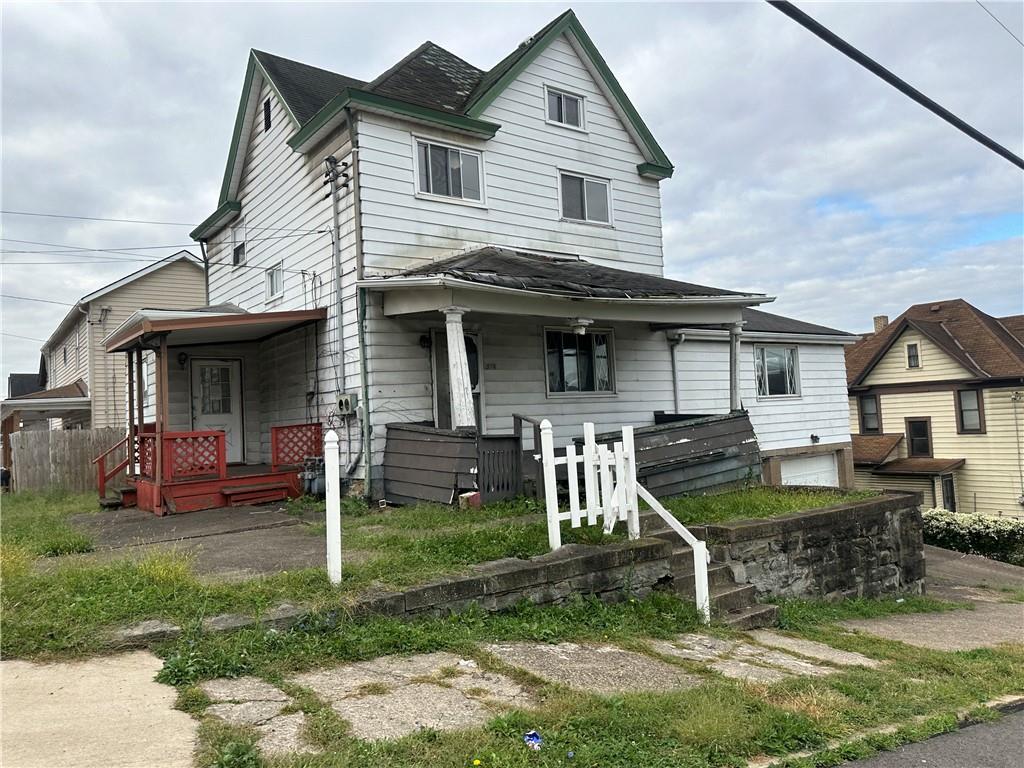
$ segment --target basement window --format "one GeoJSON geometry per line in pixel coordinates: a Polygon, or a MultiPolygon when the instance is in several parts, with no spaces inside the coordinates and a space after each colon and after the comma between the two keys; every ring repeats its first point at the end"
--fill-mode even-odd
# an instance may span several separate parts
{"type": "Polygon", "coordinates": [[[612,336],[611,332],[590,330],[582,336],[566,329],[545,329],[548,395],[575,394],[610,394],[614,392],[614,382],[612,336]]]}
{"type": "Polygon", "coordinates": [[[267,301],[279,298],[284,294],[284,277],[283,262],[280,262],[266,269],[265,275],[266,297],[267,301]]]}
{"type": "Polygon", "coordinates": [[[265,132],[270,130],[272,124],[271,115],[271,101],[268,97],[263,104],[263,110],[264,128],[265,132]]]}
{"type": "Polygon", "coordinates": [[[245,263],[245,242],[246,238],[245,223],[244,219],[237,224],[231,227],[232,263],[235,266],[241,265],[245,263]]]}
{"type": "Polygon", "coordinates": [[[470,150],[421,140],[416,142],[417,188],[418,193],[474,202],[482,202],[482,159],[480,153],[470,150]]]}

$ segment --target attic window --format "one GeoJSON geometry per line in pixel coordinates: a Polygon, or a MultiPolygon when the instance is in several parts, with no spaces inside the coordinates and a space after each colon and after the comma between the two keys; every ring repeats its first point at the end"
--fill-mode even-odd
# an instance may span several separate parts
{"type": "Polygon", "coordinates": [[[919,347],[917,343],[908,343],[906,346],[906,351],[907,367],[912,369],[921,368],[920,361],[919,347]]]}
{"type": "Polygon", "coordinates": [[[245,263],[245,224],[244,219],[231,228],[232,260],[232,264],[235,266],[241,265],[245,263]]]}
{"type": "Polygon", "coordinates": [[[271,102],[268,97],[263,104],[264,131],[269,131],[272,125],[271,114],[271,102]]]}
{"type": "Polygon", "coordinates": [[[546,87],[547,101],[547,121],[579,129],[584,128],[584,101],[583,97],[546,87]]]}

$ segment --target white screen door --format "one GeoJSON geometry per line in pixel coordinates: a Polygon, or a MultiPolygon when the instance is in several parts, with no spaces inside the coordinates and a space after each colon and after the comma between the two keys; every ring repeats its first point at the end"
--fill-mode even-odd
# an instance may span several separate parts
{"type": "Polygon", "coordinates": [[[211,360],[193,359],[191,363],[192,387],[192,422],[194,430],[224,430],[228,463],[243,462],[243,439],[241,365],[240,360],[211,360]]]}

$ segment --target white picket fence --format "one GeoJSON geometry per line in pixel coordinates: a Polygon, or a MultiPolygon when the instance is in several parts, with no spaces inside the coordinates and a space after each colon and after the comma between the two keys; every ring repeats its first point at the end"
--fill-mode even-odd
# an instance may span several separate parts
{"type": "Polygon", "coordinates": [[[568,445],[560,456],[555,453],[552,424],[546,419],[541,422],[541,453],[537,458],[542,461],[549,544],[553,551],[561,547],[561,522],[569,520],[572,528],[601,524],[606,533],[611,533],[618,521],[625,521],[629,539],[634,540],[640,537],[639,504],[640,498],[655,512],[693,549],[696,604],[705,621],[710,621],[710,603],[707,569],[709,556],[706,544],[694,536],[646,489],[637,481],[633,426],[622,426],[621,439],[610,446],[596,443],[594,423],[583,424],[584,442],[581,453],[574,444],[568,445]],[[557,484],[557,468],[565,465],[569,504],[566,510],[560,509],[557,484]],[[582,467],[582,488],[579,480],[582,467]]]}

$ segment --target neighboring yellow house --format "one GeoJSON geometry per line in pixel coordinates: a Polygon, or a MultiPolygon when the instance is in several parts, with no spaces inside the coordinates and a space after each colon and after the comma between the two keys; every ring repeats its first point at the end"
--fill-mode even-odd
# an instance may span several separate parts
{"type": "Polygon", "coordinates": [[[81,298],[70,310],[42,347],[41,382],[47,389],[2,401],[3,417],[16,414],[21,422],[48,420],[51,428],[126,427],[126,377],[125,356],[106,354],[102,339],[140,308],[184,309],[207,304],[203,266],[189,251],[181,251],[167,258],[153,263],[81,298]]]}
{"type": "Polygon", "coordinates": [[[885,316],[876,317],[874,332],[846,350],[847,370],[856,486],[877,489],[895,488],[922,491],[925,506],[996,515],[1024,516],[1024,315],[993,318],[961,299],[915,305],[890,324],[885,316]]]}

